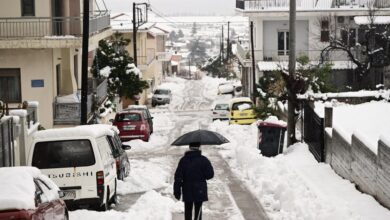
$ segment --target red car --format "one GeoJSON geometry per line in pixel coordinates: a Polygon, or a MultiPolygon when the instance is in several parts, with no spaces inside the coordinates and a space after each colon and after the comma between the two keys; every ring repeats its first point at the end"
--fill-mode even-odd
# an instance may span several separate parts
{"type": "Polygon", "coordinates": [[[60,199],[60,194],[64,195],[55,184],[48,177],[44,175],[36,167],[8,167],[6,168],[0,168],[0,220],[46,220],[52,219],[65,220],[69,219],[67,208],[63,200],[60,199]]]}
{"type": "Polygon", "coordinates": [[[141,139],[144,141],[149,141],[151,130],[148,122],[145,116],[143,111],[129,110],[131,111],[124,111],[117,113],[113,122],[113,125],[117,127],[119,130],[119,136],[122,141],[126,141],[134,139],[141,139]]]}

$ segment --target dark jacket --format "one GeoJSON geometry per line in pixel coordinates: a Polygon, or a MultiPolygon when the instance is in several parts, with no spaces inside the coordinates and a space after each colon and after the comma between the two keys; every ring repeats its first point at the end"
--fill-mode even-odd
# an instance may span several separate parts
{"type": "Polygon", "coordinates": [[[179,163],[175,173],[174,188],[174,194],[177,199],[180,199],[181,192],[183,195],[183,202],[200,202],[208,200],[207,188],[207,184],[206,180],[213,178],[214,174],[213,168],[210,162],[206,157],[201,155],[201,151],[188,151],[181,159],[179,163]]]}

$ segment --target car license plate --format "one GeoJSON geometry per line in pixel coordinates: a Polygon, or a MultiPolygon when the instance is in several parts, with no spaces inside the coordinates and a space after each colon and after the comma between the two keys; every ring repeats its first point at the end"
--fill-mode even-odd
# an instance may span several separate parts
{"type": "Polygon", "coordinates": [[[66,200],[71,200],[76,198],[76,192],[74,191],[64,191],[64,197],[61,199],[66,200]]]}
{"type": "Polygon", "coordinates": [[[123,130],[127,130],[125,131],[131,130],[135,130],[135,126],[123,126],[123,130]]]}
{"type": "Polygon", "coordinates": [[[249,114],[245,113],[240,113],[240,116],[247,116],[249,114]]]}
{"type": "Polygon", "coordinates": [[[226,114],[220,114],[221,117],[226,117],[228,115],[226,114]]]}

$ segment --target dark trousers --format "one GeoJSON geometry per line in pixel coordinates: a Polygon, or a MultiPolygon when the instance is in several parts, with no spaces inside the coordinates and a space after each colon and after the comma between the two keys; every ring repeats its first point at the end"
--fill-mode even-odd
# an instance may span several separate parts
{"type": "Polygon", "coordinates": [[[185,216],[185,220],[192,220],[192,212],[194,205],[195,207],[195,216],[194,220],[201,220],[202,218],[202,203],[204,202],[184,202],[185,204],[185,213],[184,211],[185,216]]]}

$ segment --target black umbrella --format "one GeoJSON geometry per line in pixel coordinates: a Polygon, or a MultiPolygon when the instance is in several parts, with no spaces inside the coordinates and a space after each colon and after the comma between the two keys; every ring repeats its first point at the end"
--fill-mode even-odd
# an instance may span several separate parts
{"type": "Polygon", "coordinates": [[[171,145],[181,146],[184,145],[188,145],[192,143],[200,143],[200,145],[219,145],[230,142],[228,140],[220,134],[216,132],[205,130],[200,130],[200,129],[185,134],[176,139],[171,145]]]}

